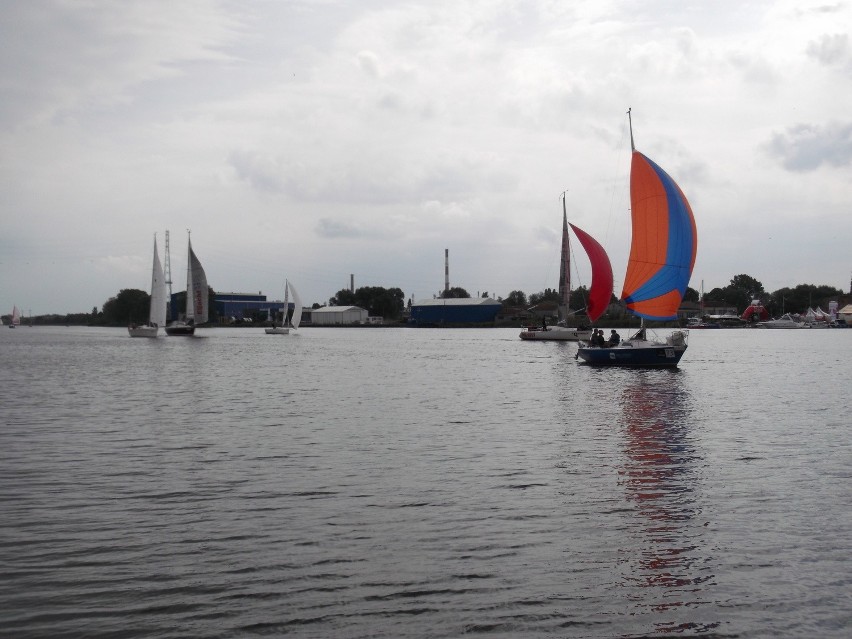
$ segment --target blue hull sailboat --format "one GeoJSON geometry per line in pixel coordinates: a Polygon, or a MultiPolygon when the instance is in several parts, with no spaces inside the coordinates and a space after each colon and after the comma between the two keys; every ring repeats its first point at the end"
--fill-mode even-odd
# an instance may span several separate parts
{"type": "MultiPolygon", "coordinates": [[[[649,339],[644,324],[644,320],[665,321],[674,320],[691,276],[697,252],[697,233],[693,212],[681,189],[665,171],[635,148],[631,120],[630,129],[632,153],[630,187],[632,234],[631,248],[621,298],[629,312],[642,319],[641,328],[630,338],[614,345],[595,345],[581,342],[577,357],[590,365],[627,367],[676,367],[687,348],[688,331],[675,331],[665,339],[649,339]]],[[[593,273],[590,299],[598,295],[608,300],[612,290],[611,266],[605,252],[590,236],[573,227],[590,258],[593,273]],[[596,287],[595,272],[609,269],[609,283],[604,276],[599,278],[596,287]],[[584,236],[595,244],[590,251],[584,236]]],[[[594,309],[598,314],[593,317],[590,306],[590,319],[593,323],[605,309],[594,309]]]]}

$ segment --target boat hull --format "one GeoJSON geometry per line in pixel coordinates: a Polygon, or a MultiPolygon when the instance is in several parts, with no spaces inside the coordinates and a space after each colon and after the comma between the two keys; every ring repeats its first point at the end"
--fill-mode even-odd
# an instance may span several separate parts
{"type": "Polygon", "coordinates": [[[590,365],[599,366],[645,368],[654,368],[677,367],[680,360],[688,346],[677,346],[661,343],[648,343],[643,345],[628,345],[613,347],[599,347],[579,346],[578,351],[578,358],[590,365]]]}
{"type": "Polygon", "coordinates": [[[285,335],[289,334],[289,328],[281,327],[274,327],[270,328],[266,328],[265,331],[266,334],[285,335]]]}
{"type": "Polygon", "coordinates": [[[128,327],[129,337],[139,337],[156,338],[158,335],[158,326],[153,326],[143,325],[145,326],[128,327]]]}
{"type": "Polygon", "coordinates": [[[171,325],[166,326],[165,329],[166,334],[170,336],[190,336],[194,335],[195,325],[193,324],[176,323],[171,325]]]}
{"type": "Polygon", "coordinates": [[[547,329],[535,328],[529,328],[523,331],[519,335],[520,339],[531,341],[577,341],[590,339],[591,335],[591,330],[583,330],[556,326],[558,327],[548,327],[547,329]]]}

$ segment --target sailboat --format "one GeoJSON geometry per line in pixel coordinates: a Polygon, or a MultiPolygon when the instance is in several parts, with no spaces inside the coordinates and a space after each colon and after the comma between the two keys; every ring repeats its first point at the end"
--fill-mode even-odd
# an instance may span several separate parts
{"type": "Polygon", "coordinates": [[[560,323],[555,326],[527,327],[518,335],[522,340],[535,341],[576,341],[589,339],[591,335],[591,329],[585,328],[573,328],[564,325],[570,312],[570,240],[568,230],[567,214],[565,200],[565,196],[563,192],[563,224],[559,287],[560,303],[559,307],[560,323]]]}
{"type": "Polygon", "coordinates": [[[281,326],[276,326],[273,320],[273,327],[265,329],[266,334],[289,334],[290,329],[296,330],[300,326],[302,311],[301,300],[296,290],[288,280],[285,280],[285,295],[283,311],[283,320],[281,326]],[[292,292],[293,296],[294,310],[291,318],[289,316],[289,292],[292,292]]]}
{"type": "Polygon", "coordinates": [[[191,238],[188,238],[187,279],[185,314],[183,320],[176,321],[166,326],[165,331],[169,336],[192,336],[197,325],[206,323],[208,319],[208,285],[205,272],[200,262],[194,253],[191,244],[191,238]]]}
{"type": "Polygon", "coordinates": [[[162,266],[159,258],[155,234],[154,242],[149,319],[147,324],[140,326],[132,325],[128,327],[129,337],[158,337],[159,326],[166,326],[166,285],[162,266]]]}
{"type": "Polygon", "coordinates": [[[20,325],[21,319],[20,311],[16,305],[14,305],[11,316],[11,320],[9,326],[11,328],[15,328],[20,325]]]}
{"type": "MultiPolygon", "coordinates": [[[[680,188],[664,170],[636,149],[633,137],[631,111],[628,110],[632,154],[630,186],[632,241],[621,297],[629,312],[641,318],[641,328],[630,338],[614,345],[595,346],[580,342],[577,357],[592,365],[627,367],[676,367],[687,348],[688,331],[675,331],[663,340],[649,339],[644,323],[646,319],[660,321],[674,320],[691,276],[697,252],[697,231],[691,207],[680,188]]],[[[599,295],[608,299],[612,289],[611,278],[605,291],[599,288],[607,285],[605,276],[595,281],[596,269],[611,270],[610,260],[601,246],[590,248],[577,233],[589,256],[593,272],[590,298],[599,295]]],[[[590,321],[595,321],[600,315],[589,312],[590,321]]]]}

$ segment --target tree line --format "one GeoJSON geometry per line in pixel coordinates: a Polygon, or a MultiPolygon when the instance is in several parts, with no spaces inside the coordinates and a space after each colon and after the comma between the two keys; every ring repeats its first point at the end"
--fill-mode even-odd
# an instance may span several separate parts
{"type": "MultiPolygon", "coordinates": [[[[828,301],[847,299],[842,290],[827,285],[800,284],[793,287],[785,287],[770,293],[766,291],[760,281],[746,274],[740,274],[733,277],[727,286],[714,288],[703,296],[704,306],[733,306],[741,314],[757,298],[774,317],[787,312],[803,312],[810,308],[820,306],[827,310],[828,301]]],[[[106,300],[100,311],[94,306],[91,313],[53,314],[32,318],[36,324],[117,325],[147,322],[151,295],[140,289],[122,289],[117,295],[106,300]]],[[[381,316],[393,322],[404,315],[406,305],[403,291],[399,288],[369,287],[360,287],[353,292],[348,289],[341,289],[328,301],[330,305],[357,306],[366,309],[371,316],[381,316]]],[[[544,302],[561,302],[557,289],[547,289],[528,295],[520,290],[513,290],[504,298],[497,298],[506,307],[529,308],[544,302]]],[[[569,307],[576,310],[585,308],[589,290],[582,286],[571,291],[569,307]]],[[[437,294],[443,298],[471,298],[470,294],[462,287],[453,287],[437,294]]],[[[218,321],[214,302],[215,292],[209,287],[208,292],[211,324],[218,321]]],[[[701,302],[700,293],[694,289],[687,288],[684,301],[701,302]]],[[[185,304],[185,291],[175,294],[175,307],[181,310],[185,304]]],[[[619,299],[612,295],[611,302],[616,303],[619,299]]],[[[487,291],[481,297],[488,297],[487,291]]]]}

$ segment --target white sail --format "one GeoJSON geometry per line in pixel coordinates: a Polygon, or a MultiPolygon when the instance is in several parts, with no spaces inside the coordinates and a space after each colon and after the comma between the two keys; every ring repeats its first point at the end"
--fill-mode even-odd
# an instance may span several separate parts
{"type": "Polygon", "coordinates": [[[292,291],[294,304],[294,312],[291,320],[291,324],[294,329],[298,329],[301,320],[302,312],[302,305],[300,297],[294,287],[288,281],[287,285],[290,291],[292,291]]]}
{"type": "Polygon", "coordinates": [[[21,319],[20,311],[16,305],[15,305],[12,312],[11,319],[11,326],[16,326],[20,325],[21,319]]]}
{"type": "Polygon", "coordinates": [[[285,291],[283,311],[282,324],[283,327],[286,327],[288,323],[289,303],[289,282],[285,279],[285,291]]]}
{"type": "Polygon", "coordinates": [[[206,275],[202,266],[192,249],[190,239],[188,247],[187,289],[186,312],[187,323],[191,318],[196,325],[206,323],[208,319],[208,287],[206,275]]]}
{"type": "Polygon", "coordinates": [[[149,326],[165,327],[166,323],[166,297],[167,293],[165,279],[162,266],[158,256],[157,246],[155,237],[154,244],[154,250],[152,274],[151,294],[149,316],[149,326]]]}

